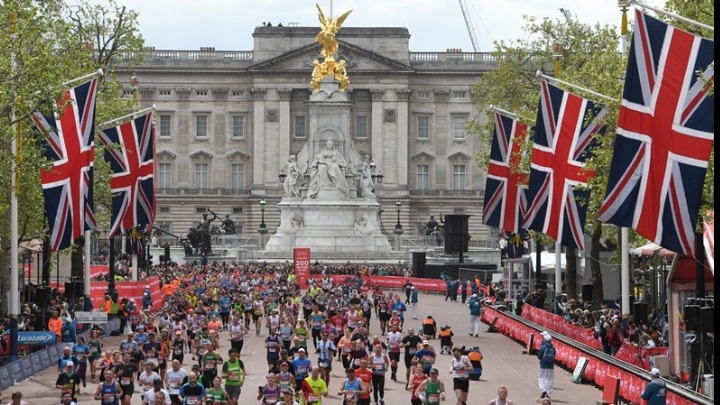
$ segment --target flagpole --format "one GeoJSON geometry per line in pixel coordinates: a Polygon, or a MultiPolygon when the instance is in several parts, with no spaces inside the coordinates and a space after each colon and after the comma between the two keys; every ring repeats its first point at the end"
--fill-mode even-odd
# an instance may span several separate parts
{"type": "Polygon", "coordinates": [[[614,98],[591,90],[581,86],[575,85],[570,83],[544,74],[539,70],[536,73],[536,77],[547,80],[547,81],[562,84],[571,88],[593,95],[597,97],[602,98],[611,102],[617,102],[618,100],[614,98]]]}
{"type": "Polygon", "coordinates": [[[144,114],[151,111],[155,112],[157,109],[156,105],[153,104],[152,106],[120,117],[107,121],[99,126],[104,127],[111,126],[109,125],[125,119],[130,118],[135,118],[144,114]]]}
{"type": "Polygon", "coordinates": [[[101,68],[96,71],[86,75],[76,78],[67,81],[62,83],[61,86],[66,87],[70,86],[72,84],[79,82],[83,82],[93,78],[103,76],[104,74],[103,70],[101,68]]]}
{"type": "Polygon", "coordinates": [[[714,27],[705,24],[664,10],[655,7],[635,0],[629,0],[628,3],[636,6],[641,8],[645,8],[653,11],[659,14],[674,18],[692,25],[714,32],[714,27]]]}
{"type": "MultiPolygon", "coordinates": [[[[621,276],[621,314],[630,314],[630,280],[629,257],[629,231],[627,227],[620,227],[620,234],[621,276]]],[[[622,13],[621,30],[621,45],[624,58],[628,56],[630,48],[629,32],[627,26],[627,8],[632,2],[631,0],[626,3],[620,3],[622,13]]]]}
{"type": "Polygon", "coordinates": [[[562,278],[561,257],[562,245],[556,241],[555,244],[555,263],[556,267],[555,276],[555,297],[561,296],[562,292],[562,278]]]}
{"type": "Polygon", "coordinates": [[[504,110],[493,105],[490,105],[489,108],[491,110],[508,116],[515,119],[517,118],[517,114],[504,110]]]}
{"type": "Polygon", "coordinates": [[[84,236],[84,273],[83,294],[87,300],[91,299],[91,284],[91,273],[90,269],[91,259],[91,231],[85,231],[84,236]]]}
{"type": "MultiPolygon", "coordinates": [[[[18,333],[19,299],[19,278],[18,261],[19,255],[18,242],[19,238],[18,221],[18,209],[19,207],[17,195],[17,173],[18,169],[16,165],[17,153],[17,139],[19,135],[19,124],[16,119],[15,105],[17,100],[17,95],[16,80],[14,79],[17,66],[16,55],[11,45],[10,56],[10,70],[12,79],[11,84],[11,95],[10,118],[12,125],[14,134],[11,141],[11,151],[13,158],[11,162],[10,214],[10,243],[11,247],[10,260],[10,301],[8,304],[8,310],[10,317],[10,348],[8,362],[16,361],[18,357],[18,349],[17,345],[18,333]]],[[[16,15],[14,11],[10,11],[10,43],[17,43],[18,36],[16,32],[16,15]]]]}

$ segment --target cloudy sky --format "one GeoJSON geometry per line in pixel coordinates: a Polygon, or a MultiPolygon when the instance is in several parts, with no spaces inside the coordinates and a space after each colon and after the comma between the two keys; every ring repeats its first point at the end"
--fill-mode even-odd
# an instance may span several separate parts
{"type": "MultiPolygon", "coordinates": [[[[209,45],[219,50],[251,50],[253,46],[252,32],[257,25],[269,21],[274,25],[296,23],[301,26],[318,26],[316,3],[329,15],[331,0],[115,0],[119,3],[140,12],[140,28],[148,46],[153,46],[157,49],[192,50],[209,45]]],[[[448,48],[459,48],[465,51],[473,51],[472,45],[458,0],[333,0],[334,16],[349,10],[354,10],[343,26],[407,27],[411,33],[410,51],[444,51],[448,48]]],[[[466,0],[469,16],[479,43],[479,51],[492,51],[494,41],[520,39],[523,35],[523,15],[561,19],[565,18],[560,9],[569,10],[572,16],[587,24],[601,23],[618,26],[621,17],[616,0],[466,0]]],[[[663,0],[648,0],[649,5],[662,6],[663,0]]],[[[95,3],[103,3],[103,0],[91,0],[95,3]]]]}

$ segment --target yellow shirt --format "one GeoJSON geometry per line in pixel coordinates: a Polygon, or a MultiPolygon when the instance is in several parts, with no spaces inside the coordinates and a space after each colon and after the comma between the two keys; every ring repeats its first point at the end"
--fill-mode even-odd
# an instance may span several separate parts
{"type": "MultiPolygon", "coordinates": [[[[322,404],[322,395],[328,392],[327,386],[323,379],[319,377],[315,381],[311,376],[307,376],[304,381],[313,391],[313,392],[310,396],[314,395],[317,396],[317,400],[316,404],[322,404]]],[[[309,399],[312,398],[305,396],[309,399]]]]}

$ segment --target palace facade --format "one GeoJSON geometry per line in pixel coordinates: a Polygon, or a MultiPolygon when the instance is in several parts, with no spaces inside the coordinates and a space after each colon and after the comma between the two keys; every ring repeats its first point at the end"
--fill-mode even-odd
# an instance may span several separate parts
{"type": "MultiPolygon", "coordinates": [[[[264,216],[270,235],[279,223],[279,214],[274,207],[284,196],[280,171],[290,154],[298,154],[308,138],[313,118],[307,104],[314,61],[319,58],[320,45],[314,43],[317,27],[256,27],[253,51],[221,51],[205,47],[197,51],[147,50],[143,64],[130,71],[121,71],[121,80],[126,80],[125,96],[132,97],[135,90],[142,108],[156,105],[157,199],[157,227],[182,237],[209,208],[222,219],[229,213],[239,234],[256,235],[262,217],[260,200],[266,201],[264,216]],[[134,90],[127,81],[134,73],[141,82],[134,90]]],[[[350,118],[351,138],[360,155],[369,154],[375,166],[376,186],[383,230],[392,236],[397,220],[397,201],[401,202],[399,216],[405,237],[416,235],[431,215],[469,214],[470,245],[495,247],[496,234],[481,223],[485,171],[477,167],[476,154],[484,145],[466,132],[465,125],[471,119],[483,120],[469,92],[480,75],[496,66],[489,53],[468,53],[450,49],[445,52],[410,52],[410,34],[406,28],[345,28],[341,29],[337,37],[340,47],[338,57],[345,60],[350,83],[347,93],[352,103],[350,118]]]]}

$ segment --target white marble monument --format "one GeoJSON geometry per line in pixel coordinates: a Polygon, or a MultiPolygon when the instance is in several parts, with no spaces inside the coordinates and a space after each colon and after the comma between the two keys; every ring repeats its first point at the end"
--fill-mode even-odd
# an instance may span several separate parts
{"type": "Polygon", "coordinates": [[[285,255],[291,254],[294,247],[309,247],[312,253],[365,257],[378,253],[391,252],[391,247],[386,236],[382,234],[378,220],[379,205],[374,192],[370,157],[360,155],[354,148],[349,133],[351,105],[345,93],[339,90],[337,81],[325,79],[310,97],[310,138],[298,156],[291,155],[282,170],[285,175],[285,196],[277,206],[281,213],[281,223],[266,245],[266,252],[277,252],[285,255]]]}

